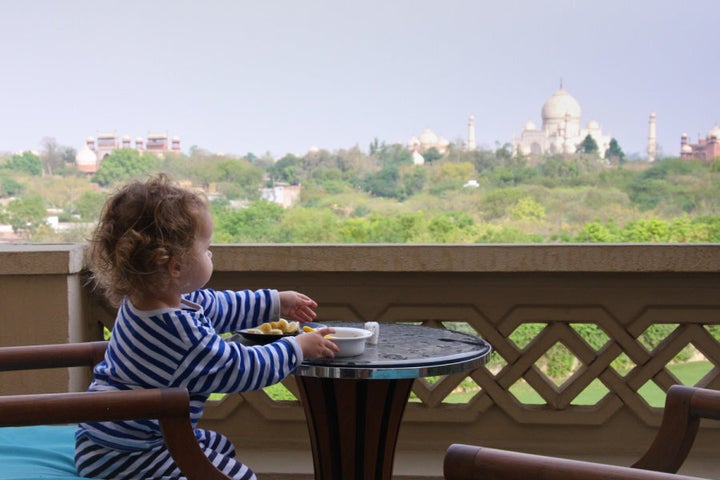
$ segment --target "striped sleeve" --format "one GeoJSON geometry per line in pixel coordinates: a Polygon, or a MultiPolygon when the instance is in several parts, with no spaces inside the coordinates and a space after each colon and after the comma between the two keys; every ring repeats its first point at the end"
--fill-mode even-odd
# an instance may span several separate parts
{"type": "Polygon", "coordinates": [[[279,320],[280,315],[280,300],[278,291],[273,289],[249,290],[234,291],[230,290],[217,291],[212,289],[202,289],[187,295],[186,299],[201,306],[205,315],[217,332],[223,333],[252,327],[266,322],[279,320]]]}
{"type": "Polygon", "coordinates": [[[249,347],[235,342],[226,342],[220,337],[202,326],[202,319],[192,318],[196,313],[185,313],[186,318],[180,318],[178,323],[186,328],[180,336],[180,342],[191,345],[185,352],[172,377],[172,386],[183,386],[192,392],[201,394],[242,392],[259,389],[276,383],[285,378],[303,360],[301,349],[294,338],[285,339],[266,345],[249,347]]]}

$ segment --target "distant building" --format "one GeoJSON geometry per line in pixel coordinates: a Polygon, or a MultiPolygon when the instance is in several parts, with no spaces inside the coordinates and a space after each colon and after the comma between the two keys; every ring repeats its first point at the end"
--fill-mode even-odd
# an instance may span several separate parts
{"type": "Polygon", "coordinates": [[[649,123],[648,143],[647,150],[647,159],[649,163],[653,163],[656,159],[657,151],[656,122],[656,116],[654,112],[650,114],[649,123]]]}
{"type": "Polygon", "coordinates": [[[587,135],[591,136],[597,144],[599,157],[604,157],[605,151],[608,149],[611,137],[603,133],[597,121],[591,120],[587,123],[586,128],[581,128],[581,109],[577,100],[564,89],[561,84],[560,88],[546,101],[541,110],[542,124],[540,130],[532,120],[525,123],[519,137],[512,139],[513,150],[514,154],[531,155],[556,154],[574,154],[587,135]]]}
{"type": "Polygon", "coordinates": [[[475,130],[475,119],[474,115],[470,115],[468,121],[468,136],[466,146],[466,151],[473,151],[476,149],[475,130]]]}
{"type": "Polygon", "coordinates": [[[265,188],[261,188],[261,199],[278,204],[286,208],[288,208],[292,206],[299,200],[301,191],[301,185],[296,185],[278,184],[273,187],[265,188]]]}
{"type": "Polygon", "coordinates": [[[681,135],[681,159],[698,159],[709,163],[715,158],[720,158],[720,126],[716,125],[708,132],[706,138],[699,138],[697,144],[692,144],[688,143],[688,136],[686,132],[681,135]]]}
{"type": "Polygon", "coordinates": [[[76,156],[76,163],[79,170],[86,173],[91,174],[97,171],[103,159],[112,153],[113,150],[121,148],[134,148],[141,151],[146,151],[161,155],[167,151],[180,152],[180,141],[179,137],[173,137],[169,141],[168,134],[152,134],[147,136],[147,142],[141,137],[136,137],[134,147],[132,145],[131,138],[127,135],[120,138],[114,133],[101,133],[96,138],[88,137],[85,144],[78,152],[76,156]]]}
{"type": "Polygon", "coordinates": [[[435,148],[440,154],[446,153],[449,145],[449,141],[446,138],[436,135],[430,128],[425,128],[418,137],[412,136],[407,143],[407,148],[413,153],[413,162],[416,164],[424,164],[424,157],[421,155],[431,148],[435,148]]]}

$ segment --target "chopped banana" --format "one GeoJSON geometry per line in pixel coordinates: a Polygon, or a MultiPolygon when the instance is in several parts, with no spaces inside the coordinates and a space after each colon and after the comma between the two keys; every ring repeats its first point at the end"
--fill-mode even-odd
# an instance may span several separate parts
{"type": "MultiPolygon", "coordinates": [[[[273,322],[266,322],[256,327],[247,330],[248,333],[255,333],[276,335],[295,334],[300,333],[299,321],[289,321],[283,318],[273,322]]],[[[308,331],[304,329],[310,327],[303,327],[303,331],[308,331]]]]}

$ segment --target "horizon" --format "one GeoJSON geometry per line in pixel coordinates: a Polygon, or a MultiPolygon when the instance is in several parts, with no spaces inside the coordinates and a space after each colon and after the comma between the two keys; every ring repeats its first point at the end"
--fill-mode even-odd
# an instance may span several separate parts
{"type": "Polygon", "coordinates": [[[474,115],[477,147],[493,150],[518,136],[527,120],[541,125],[540,108],[561,85],[582,107],[581,126],[595,119],[630,157],[646,157],[649,115],[656,113],[658,145],[663,156],[678,156],[682,133],[694,144],[720,121],[720,99],[714,79],[718,69],[713,32],[715,1],[693,0],[681,5],[671,0],[605,1],[566,0],[493,2],[411,0],[347,2],[320,0],[300,3],[284,0],[250,5],[218,0],[201,3],[165,0],[94,3],[89,0],[37,0],[28,4],[0,0],[0,16],[5,24],[0,34],[0,53],[6,73],[0,93],[0,151],[40,150],[43,137],[54,138],[59,144],[80,150],[88,137],[104,133],[141,137],[161,133],[180,137],[183,154],[194,146],[216,153],[281,157],[288,153],[303,155],[313,147],[334,151],[358,146],[365,151],[373,140],[403,144],[427,128],[453,142],[466,139],[468,116],[474,115]]]}

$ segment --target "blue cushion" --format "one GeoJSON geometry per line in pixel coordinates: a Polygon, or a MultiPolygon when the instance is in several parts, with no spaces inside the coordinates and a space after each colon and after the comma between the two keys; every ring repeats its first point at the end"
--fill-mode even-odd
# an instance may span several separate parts
{"type": "Polygon", "coordinates": [[[75,442],[74,437],[75,425],[57,426],[0,427],[0,480],[53,480],[82,479],[77,474],[74,463],[74,454],[75,442]]]}

